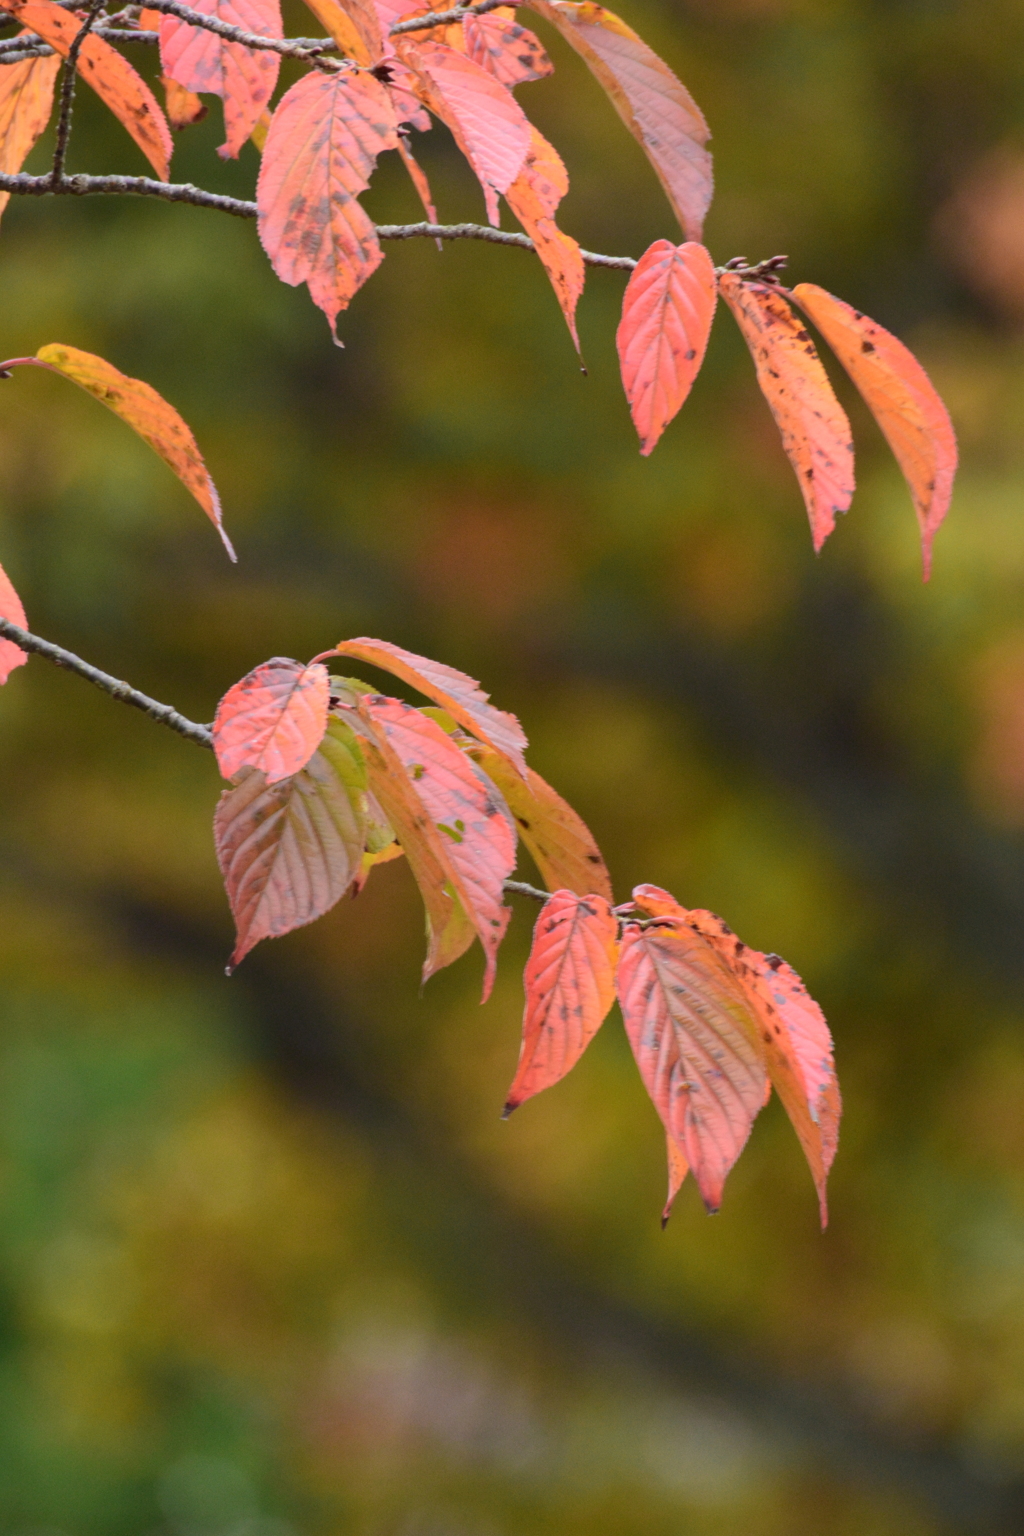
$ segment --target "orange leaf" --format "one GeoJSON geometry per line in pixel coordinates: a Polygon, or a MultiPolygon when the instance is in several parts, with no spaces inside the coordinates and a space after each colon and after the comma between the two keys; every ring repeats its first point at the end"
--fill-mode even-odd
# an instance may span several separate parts
{"type": "Polygon", "coordinates": [[[705,147],[710,135],[701,111],[675,74],[617,15],[588,0],[529,0],[530,7],[556,27],[584,60],[609,95],[616,110],[645,151],[658,176],[687,238],[698,242],[713,192],[711,157],[705,147]]]}
{"type": "Polygon", "coordinates": [[[556,208],[568,189],[568,179],[563,163],[555,150],[535,128],[531,128],[531,145],[521,171],[505,195],[511,209],[531,239],[551,281],[578,352],[579,344],[575,318],[576,307],[584,286],[585,268],[578,243],[558,228],[553,217],[556,208]]]}
{"type": "MultiPolygon", "coordinates": [[[[96,92],[129,132],[162,180],[167,179],[172,148],[170,131],[163,113],[151,91],[129,62],[103,39],[91,34],[86,37],[78,54],[78,72],[96,92]]],[[[66,56],[82,25],[81,19],[47,0],[34,0],[24,5],[17,0],[0,0],[0,6],[16,16],[25,27],[39,34],[61,55],[66,56]]]]}
{"type": "Polygon", "coordinates": [[[553,66],[539,39],[530,30],[517,23],[513,9],[503,7],[489,13],[466,17],[462,24],[464,50],[471,59],[486,69],[502,84],[510,89],[517,85],[548,76],[553,72],[553,66]]]}
{"type": "Polygon", "coordinates": [[[455,669],[410,652],[388,642],[361,637],[338,643],[334,653],[352,657],[390,672],[415,688],[446,710],[458,724],[515,766],[516,770],[525,777],[527,772],[523,753],[528,743],[515,716],[497,709],[473,679],[455,669]]]}
{"type": "Polygon", "coordinates": [[[305,667],[287,658],[276,657],[254,669],[230,689],[219,702],[212,732],[214,749],[222,777],[231,781],[244,766],[262,771],[268,787],[304,768],[323,738],[327,726],[330,690],[327,668],[315,663],[305,667]]]}
{"type": "MultiPolygon", "coordinates": [[[[277,82],[281,59],[275,51],[250,49],[166,14],[160,26],[160,53],[163,72],[191,92],[215,94],[223,98],[226,140],[217,152],[223,157],[236,157],[269,101],[277,82]]],[[[283,35],[279,0],[197,0],[194,9],[229,24],[263,36],[280,39],[283,35]]]]}
{"type": "Polygon", "coordinates": [[[681,918],[707,941],[740,984],[756,1020],[768,1072],[797,1134],[811,1170],[819,1198],[822,1226],[827,1224],[826,1181],[837,1147],[841,1101],[834,1067],[832,1041],[824,1017],[795,972],[775,955],[767,956],[742,943],[720,917],[701,909],[684,910],[670,894],[651,884],[635,887],[633,897],[636,906],[649,915],[681,918]]]}
{"type": "Polygon", "coordinates": [[[293,286],[305,281],[314,302],[326,314],[336,339],[336,317],[383,259],[374,226],[356,198],[367,187],[379,153],[397,146],[397,121],[386,88],[368,72],[345,72],[329,75],[312,70],[287,91],[273,114],[257,185],[260,238],[279,278],[293,286]]]}
{"type": "Polygon", "coordinates": [[[276,937],[309,923],[329,910],[342,896],[360,869],[367,825],[361,812],[359,784],[365,782],[365,768],[351,732],[342,722],[332,721],[321,744],[300,773],[269,787],[258,770],[243,768],[240,781],[222,795],[215,814],[214,832],[217,855],[237,931],[237,942],[228,967],[230,972],[261,939],[276,937]]]}
{"type": "Polygon", "coordinates": [[[203,120],[209,111],[198,95],[186,89],[170,77],[162,74],[160,81],[164,88],[167,116],[173,130],[179,130],[203,120]]]}
{"type": "Polygon", "coordinates": [[[39,349],[35,358],[12,359],[0,364],[0,373],[14,365],[31,364],[45,367],[71,380],[118,415],[162,458],[193,496],[214,524],[231,559],[235,559],[233,547],[222,525],[219,497],[191,431],[179,414],[148,384],[125,375],[102,358],[69,346],[50,344],[39,349]]]}
{"type": "Polygon", "coordinates": [[[666,240],[658,240],[644,253],[631,275],[624,296],[622,315],[616,338],[624,388],[640,439],[642,456],[650,454],[666,426],[682,407],[703,362],[717,299],[715,274],[711,257],[704,247],[691,241],[676,247],[666,240]]]}
{"type": "Polygon", "coordinates": [[[779,290],[764,284],[746,282],[730,272],[719,277],[719,290],[735,316],[756,364],[758,381],[780,429],[783,446],[795,470],[807,509],[816,553],[835,526],[835,515],[847,511],[854,491],[854,461],[849,422],[833,391],[809,336],[779,290]]]}
{"type": "Polygon", "coordinates": [[[666,1132],[666,1144],[668,1171],[668,1192],[666,1204],[662,1212],[661,1223],[663,1229],[667,1225],[675,1199],[689,1171],[689,1165],[682,1151],[670,1133],[666,1132]]]}
{"type": "Polygon", "coordinates": [[[402,35],[396,40],[398,56],[417,79],[421,99],[449,128],[481,183],[491,224],[498,226],[497,193],[505,194],[522,167],[530,145],[530,126],[515,98],[488,71],[461,52],[438,42],[424,41],[412,44],[402,35]]]}
{"type": "Polygon", "coordinates": [[[649,928],[626,924],[616,984],[625,1025],[642,1078],[664,1124],[692,1167],[704,1203],[711,1212],[719,1208],[724,1180],[746,1142],[754,1119],[764,1103],[766,1076],[758,1045],[756,1023],[738,984],[705,940],[683,921],[668,919],[649,928]]]}
{"type": "MultiPolygon", "coordinates": [[[[397,147],[421,202],[428,221],[437,224],[437,214],[427,177],[409,148],[404,136],[399,133],[397,141],[397,147]]],[[[442,242],[438,239],[438,248],[442,249],[442,242]]]]}
{"type": "Polygon", "coordinates": [[[615,1001],[615,963],[617,955],[617,924],[608,902],[597,896],[581,897],[568,890],[559,890],[547,901],[538,918],[524,978],[526,999],[519,1064],[504,1109],[505,1117],[530,1097],[561,1080],[577,1062],[615,1001]]]}
{"type": "MultiPolygon", "coordinates": [[[[0,171],[11,175],[20,172],[27,155],[47,125],[53,108],[54,82],[61,63],[58,56],[28,59],[0,68],[0,171]]],[[[0,214],[6,208],[10,193],[0,193],[0,214]]]]}
{"type": "Polygon", "coordinates": [[[345,9],[335,0],[306,0],[307,6],[344,53],[364,65],[376,64],[381,58],[383,53],[380,23],[372,0],[347,0],[345,9]]]}
{"type": "MultiPolygon", "coordinates": [[[[0,566],[0,616],[27,631],[27,621],[24,609],[19,597],[5,571],[0,566]]],[[[12,671],[27,662],[29,655],[18,646],[8,639],[0,639],[0,684],[6,683],[12,671]]]]}
{"type": "Polygon", "coordinates": [[[948,411],[921,365],[903,343],[874,321],[814,284],[799,284],[791,294],[822,333],[863,396],[888,441],[911,490],[921,535],[925,581],[930,575],[932,540],[949,507],[957,464],[957,444],[948,411]]]}
{"type": "Polygon", "coordinates": [[[568,889],[582,896],[593,893],[611,901],[612,890],[610,878],[595,840],[578,814],[531,768],[527,767],[525,781],[503,756],[475,745],[469,748],[472,757],[494,782],[508,805],[520,834],[549,890],[568,889]]]}
{"type": "MultiPolygon", "coordinates": [[[[480,939],[486,958],[484,1000],[491,993],[497,952],[511,913],[502,903],[503,883],[515,866],[515,837],[506,811],[457,746],[437,723],[406,703],[379,695],[367,695],[358,702],[360,716],[387,740],[432,827],[441,835],[434,848],[466,917],[480,939]]],[[[448,961],[440,957],[435,965],[429,959],[426,975],[448,961]]],[[[437,934],[444,941],[446,925],[437,934]]]]}

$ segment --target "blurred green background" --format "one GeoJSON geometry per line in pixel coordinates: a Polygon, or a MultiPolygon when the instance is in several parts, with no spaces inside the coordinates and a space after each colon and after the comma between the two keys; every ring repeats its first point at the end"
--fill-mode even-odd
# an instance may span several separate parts
{"type": "MultiPolygon", "coordinates": [[[[614,1016],[569,1080],[502,1123],[497,1118],[517,1055],[530,910],[517,909],[491,1003],[480,1010],[478,951],[419,991],[423,918],[407,868],[392,863],[318,925],[261,948],[227,981],[231,928],[209,837],[218,784],[212,758],[35,659],[0,696],[0,1531],[9,1536],[905,1536],[1024,1531],[1024,5],[1012,0],[624,0],[624,14],[690,85],[714,129],[718,190],[706,234],[716,260],[790,253],[790,279],[816,281],[863,308],[912,344],[951,405],[964,465],[926,589],[909,498],[877,429],[840,378],[857,440],[859,489],[850,513],[815,560],[797,487],[731,317],[721,314],[694,394],[649,461],[641,460],[618,381],[613,339],[624,275],[591,271],[580,311],[584,378],[543,272],[527,255],[478,245],[397,244],[341,323],[341,352],[305,293],[277,282],[249,223],[183,206],[109,200],[12,200],[0,232],[3,356],[59,341],[96,351],[163,391],[192,424],[222,493],[237,569],[176,481],[118,421],[59,379],[22,369],[0,389],[0,557],[23,595],[32,627],[203,721],[231,682],[272,653],[307,657],[347,635],[377,634],[472,672],[525,723],[534,764],[581,810],[603,847],[621,899],[642,879],[722,913],[750,944],[779,951],[802,973],[832,1024],[847,1110],[824,1237],[797,1142],[775,1102],[760,1119],[713,1222],[688,1183],[662,1235],[663,1141],[614,1016]]],[[[634,255],[675,229],[655,178],[581,63],[540,25],[558,68],[519,96],[570,168],[561,223],[591,249],[634,255]]],[[[220,105],[177,141],[173,176],[251,197],[257,152],[222,165],[220,105]]],[[[144,172],[131,140],[80,88],[69,169],[144,172]]],[[[482,198],[443,128],[416,140],[444,220],[483,219],[482,198]]],[[[385,156],[366,206],[382,222],[421,216],[397,157],[385,156]]]]}

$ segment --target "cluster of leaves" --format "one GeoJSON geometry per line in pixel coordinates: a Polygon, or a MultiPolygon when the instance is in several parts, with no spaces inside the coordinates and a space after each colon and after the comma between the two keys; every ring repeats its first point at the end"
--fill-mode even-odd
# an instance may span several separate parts
{"type": "MultiPolygon", "coordinates": [[[[429,185],[409,146],[410,130],[428,130],[432,116],[446,124],[481,185],[490,224],[498,227],[500,196],[526,232],[552,283],[577,349],[576,310],[585,282],[585,255],[554,217],[569,183],[560,155],[528,121],[512,89],[553,71],[540,40],[515,18],[518,0],[433,12],[427,0],[306,0],[342,59],[328,58],[320,45],[291,49],[313,66],[267,111],[278,80],[282,26],[279,0],[200,0],[194,9],[170,0],[155,0],[148,10],[129,6],[121,18],[148,36],[157,31],[169,117],[179,127],[203,115],[200,92],[222,97],[226,134],[220,154],[235,157],[250,136],[263,151],[255,198],[260,238],[278,276],[293,286],[304,282],[331,325],[384,258],[378,232],[359,202],[381,153],[395,149],[405,161],[431,226],[438,220],[429,185]]],[[[719,292],[739,322],[804,497],[816,551],[853,499],[854,465],[850,428],[805,327],[789,305],[794,300],[831,345],[873,411],[909,483],[920,529],[926,578],[934,535],[949,507],[958,452],[948,414],[919,362],[885,329],[813,284],[783,290],[776,276],[781,257],[751,268],[739,258],[718,269],[699,241],[713,189],[708,129],[701,111],[675,74],[617,15],[590,0],[525,0],[583,57],[649,158],[687,239],[681,246],[659,239],[636,264],[627,288],[617,340],[624,386],[644,454],[649,454],[687,396],[701,364],[719,292]]],[[[70,60],[128,129],[162,180],[167,178],[172,144],[166,115],[124,54],[90,30],[99,9],[75,12],[53,0],[0,0],[0,7],[21,22],[23,47],[53,49],[47,56],[0,55],[15,60],[0,71],[0,171],[16,172],[51,115],[59,56],[70,60]]]]}
{"type": "Polygon", "coordinates": [[[212,738],[222,775],[231,782],[214,815],[215,844],[238,934],[231,968],[261,939],[283,934],[322,915],[347,892],[359,893],[376,864],[405,855],[423,896],[428,934],[423,979],[457,959],[479,938],[485,957],[484,1000],[493,984],[497,953],[512,913],[502,900],[510,888],[543,900],[525,976],[526,1002],[521,1055],[504,1113],[564,1077],[579,1059],[617,998],[642,1079],[665,1127],[669,1166],[668,1211],[690,1168],[708,1210],[718,1209],[724,1183],[774,1085],[794,1125],[812,1171],[825,1224],[825,1181],[836,1149],[840,1104],[828,1026],[795,973],[777,957],[749,949],[711,912],[686,909],[655,885],[638,886],[630,902],[615,908],[608,871],[591,834],[574,810],[525,761],[526,739],[516,718],[494,707],[470,677],[386,642],[363,638],[343,642],[307,665],[278,657],[256,668],[224,695],[217,712],[212,738]],[[364,681],[330,674],[326,663],[337,657],[385,668],[435,702],[424,709],[375,692],[364,681]],[[521,837],[547,886],[547,894],[511,881],[521,837]]]}

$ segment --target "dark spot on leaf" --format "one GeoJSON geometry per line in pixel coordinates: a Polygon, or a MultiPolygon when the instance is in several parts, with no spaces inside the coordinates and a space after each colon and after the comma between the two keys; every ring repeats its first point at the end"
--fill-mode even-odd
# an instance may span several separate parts
{"type": "Polygon", "coordinates": [[[873,352],[876,350],[874,344],[865,338],[861,343],[861,353],[868,354],[873,352]]]}

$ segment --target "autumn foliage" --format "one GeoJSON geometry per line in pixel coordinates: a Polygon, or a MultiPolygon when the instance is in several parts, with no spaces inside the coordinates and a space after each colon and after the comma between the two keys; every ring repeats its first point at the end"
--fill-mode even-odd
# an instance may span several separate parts
{"type": "MultiPolygon", "coordinates": [[[[253,204],[226,209],[256,217],[259,239],[278,277],[307,289],[335,334],[339,317],[383,260],[388,228],[375,225],[360,202],[382,153],[400,154],[428,218],[398,234],[499,239],[502,199],[544,268],[578,350],[576,316],[589,263],[630,269],[616,339],[626,397],[645,457],[651,453],[697,382],[720,297],[742,332],[804,500],[817,551],[855,495],[851,428],[806,323],[826,340],[884,431],[912,492],[928,576],[933,538],[950,505],[957,450],[947,412],[919,362],[882,326],[814,284],[782,285],[784,258],[717,265],[701,239],[713,190],[708,124],[683,84],[622,19],[592,0],[527,0],[528,7],[582,57],[651,162],[685,240],[657,239],[637,261],[587,254],[556,220],[570,181],[558,152],[530,123],[513,90],[552,74],[551,59],[514,4],[459,6],[434,14],[425,0],[306,0],[326,39],[284,41],[278,0],[160,0],[117,18],[133,37],[157,39],[168,113],[120,49],[98,34],[100,14],[45,0],[0,0],[18,39],[0,61],[0,191],[90,190],[63,178],[70,94],[62,87],[54,171],[46,187],[17,173],[53,113],[62,58],[121,120],[161,181],[138,178],[129,191],[219,205],[215,195],[166,184],[176,129],[199,119],[204,93],[222,99],[227,157],[252,137],[262,155],[253,204]],[[447,127],[480,185],[488,226],[438,226],[432,193],[410,142],[436,119],[447,127]],[[310,65],[274,104],[282,52],[310,65]]],[[[748,947],[713,913],[689,909],[652,884],[616,907],[606,865],[586,825],[526,762],[523,730],[464,674],[381,640],[346,640],[308,664],[277,657],[252,670],[221,699],[211,737],[226,788],[215,813],[215,845],[237,931],[232,968],[258,943],[309,923],[364,886],[377,863],[404,856],[423,896],[428,934],[424,979],[481,943],[486,999],[511,913],[504,898],[513,890],[542,901],[526,972],[522,1050],[505,1113],[561,1079],[578,1061],[617,999],[640,1074],[667,1133],[669,1208],[689,1169],[710,1211],[773,1087],[791,1119],[811,1169],[825,1222],[825,1183],[836,1149],[840,1104],[829,1034],[820,1011],[788,964],[748,947]],[[347,674],[362,665],[385,669],[432,702],[420,709],[347,674]],[[521,840],[547,888],[541,892],[512,881],[521,840]]],[[[50,344],[0,366],[40,365],[79,385],[137,431],[174,471],[228,544],[215,487],[189,428],[153,388],[73,346],[50,344]]],[[[22,605],[0,571],[0,616],[24,629],[22,605]]],[[[0,681],[26,656],[7,638],[0,642],[0,681]]]]}

